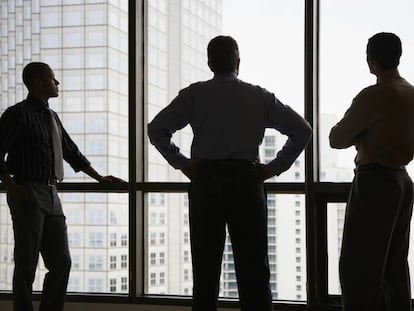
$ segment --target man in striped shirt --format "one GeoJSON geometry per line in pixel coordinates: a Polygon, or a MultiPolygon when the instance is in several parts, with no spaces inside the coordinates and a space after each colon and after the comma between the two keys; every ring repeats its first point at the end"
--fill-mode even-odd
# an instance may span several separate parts
{"type": "Polygon", "coordinates": [[[0,117],[0,179],[7,187],[7,198],[12,218],[15,242],[14,256],[15,266],[13,280],[14,310],[24,311],[33,310],[31,298],[32,289],[38,258],[40,251],[48,272],[45,277],[40,310],[63,310],[64,302],[71,263],[65,219],[57,192],[56,181],[63,179],[63,160],[69,163],[76,172],[81,170],[102,184],[121,180],[112,176],[102,176],[97,173],[66,132],[56,113],[49,108],[48,99],[58,96],[58,83],[52,70],[46,63],[34,62],[27,65],[23,71],[23,80],[29,92],[27,99],[8,108],[0,117]]]}

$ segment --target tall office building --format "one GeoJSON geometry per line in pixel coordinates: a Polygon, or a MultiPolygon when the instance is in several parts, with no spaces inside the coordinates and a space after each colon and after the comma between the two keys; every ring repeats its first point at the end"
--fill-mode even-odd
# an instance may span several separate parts
{"type": "MultiPolygon", "coordinates": [[[[206,46],[210,39],[221,32],[222,26],[222,0],[205,1],[201,0],[149,0],[148,5],[148,106],[148,120],[150,120],[176,96],[179,90],[198,80],[207,80],[213,76],[207,65],[206,46]]],[[[154,294],[165,294],[192,295],[192,280],[191,257],[188,220],[188,202],[186,194],[149,193],[148,198],[148,247],[147,292],[154,294]]],[[[149,145],[148,158],[148,180],[153,181],[186,181],[181,172],[172,168],[153,147],[149,145]]],[[[191,129],[188,127],[173,136],[174,142],[181,147],[182,152],[189,155],[192,136],[191,129]]]]}
{"type": "MultiPolygon", "coordinates": [[[[1,81],[0,88],[0,107],[1,113],[9,106],[25,98],[26,90],[21,80],[21,72],[25,65],[33,60],[49,63],[60,83],[60,93],[58,98],[50,100],[50,104],[58,113],[67,131],[98,171],[127,178],[128,166],[128,114],[128,72],[127,1],[101,0],[8,0],[0,2],[0,43],[1,47],[0,62],[1,81]]],[[[128,288],[128,199],[126,194],[107,193],[62,193],[61,198],[67,219],[69,240],[73,262],[68,291],[83,292],[111,292],[126,293],[128,288]]],[[[5,193],[0,198],[0,290],[11,289],[13,264],[13,236],[5,193]]],[[[65,170],[65,182],[89,180],[82,174],[76,174],[66,165],[65,170]]],[[[33,288],[40,290],[45,270],[41,263],[33,288]]]]}

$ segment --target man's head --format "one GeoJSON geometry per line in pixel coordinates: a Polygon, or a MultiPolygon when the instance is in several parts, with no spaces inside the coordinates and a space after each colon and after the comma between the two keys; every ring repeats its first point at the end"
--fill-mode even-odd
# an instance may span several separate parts
{"type": "Polygon", "coordinates": [[[237,43],[232,37],[228,36],[217,36],[210,41],[207,48],[208,60],[208,64],[211,70],[215,73],[238,73],[239,61],[239,52],[237,43]]]}
{"type": "Polygon", "coordinates": [[[38,62],[31,62],[24,67],[22,74],[22,79],[28,90],[30,94],[35,94],[46,99],[46,100],[52,97],[58,97],[58,88],[59,82],[55,78],[53,70],[46,63],[38,62]]]}
{"type": "Polygon", "coordinates": [[[402,53],[402,47],[400,38],[396,35],[392,33],[381,32],[376,34],[369,39],[367,46],[367,59],[370,66],[371,72],[373,72],[373,61],[377,65],[383,70],[392,70],[397,68],[399,64],[400,57],[402,53]]]}

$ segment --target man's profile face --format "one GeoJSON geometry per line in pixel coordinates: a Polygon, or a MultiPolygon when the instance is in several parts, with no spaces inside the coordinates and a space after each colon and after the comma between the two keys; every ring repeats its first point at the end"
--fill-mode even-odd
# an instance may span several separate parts
{"type": "Polygon", "coordinates": [[[42,79],[41,77],[39,85],[41,88],[41,90],[44,96],[48,98],[53,97],[57,97],[58,95],[58,89],[59,81],[57,81],[54,75],[53,69],[49,69],[44,73],[42,79]]]}

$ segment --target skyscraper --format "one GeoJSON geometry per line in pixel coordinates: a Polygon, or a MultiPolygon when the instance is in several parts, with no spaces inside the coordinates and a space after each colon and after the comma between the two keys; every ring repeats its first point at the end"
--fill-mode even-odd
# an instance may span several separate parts
{"type": "MultiPolygon", "coordinates": [[[[0,96],[0,107],[1,113],[9,106],[25,98],[26,91],[20,77],[24,66],[31,61],[42,61],[50,65],[61,84],[59,97],[50,101],[50,106],[58,112],[65,127],[80,148],[98,170],[127,178],[128,166],[128,114],[128,44],[127,1],[44,0],[1,1],[0,37],[1,51],[0,67],[1,73],[0,96]]],[[[128,292],[128,199],[126,194],[70,193],[60,195],[67,218],[69,241],[73,262],[68,291],[85,292],[128,292]]],[[[13,244],[9,213],[4,194],[1,195],[0,232],[0,285],[1,289],[11,289],[13,262],[12,254],[13,244]]],[[[88,181],[84,175],[76,174],[66,165],[65,170],[65,181],[88,181]]],[[[45,270],[41,264],[33,287],[40,290],[45,270]]]]}

